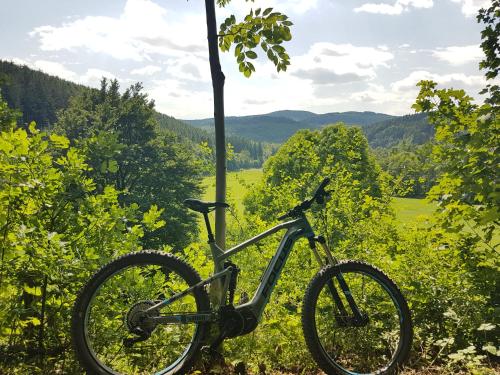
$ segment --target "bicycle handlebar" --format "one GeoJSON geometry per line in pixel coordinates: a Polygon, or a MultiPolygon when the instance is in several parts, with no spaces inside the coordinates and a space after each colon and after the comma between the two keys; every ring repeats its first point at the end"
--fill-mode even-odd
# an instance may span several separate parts
{"type": "Polygon", "coordinates": [[[316,189],[314,193],[312,198],[307,199],[289,211],[285,214],[279,217],[278,220],[282,220],[289,217],[296,217],[303,213],[303,212],[311,207],[314,202],[319,204],[323,204],[325,197],[329,196],[329,192],[325,191],[325,187],[329,184],[331,180],[327,176],[320,184],[316,189]]]}

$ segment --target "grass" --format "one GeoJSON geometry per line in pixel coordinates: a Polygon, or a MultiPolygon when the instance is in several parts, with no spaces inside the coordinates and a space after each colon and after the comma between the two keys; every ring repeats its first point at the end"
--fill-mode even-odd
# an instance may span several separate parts
{"type": "MultiPolygon", "coordinates": [[[[227,198],[226,200],[230,205],[236,216],[240,218],[244,212],[244,207],[243,200],[248,190],[259,181],[262,175],[262,169],[248,169],[240,171],[228,173],[226,182],[227,186],[227,198]]],[[[205,190],[202,199],[206,201],[215,201],[215,176],[208,176],[203,181],[203,186],[205,190]]],[[[200,234],[204,239],[206,236],[206,228],[203,220],[200,214],[200,234]]],[[[235,219],[234,218],[230,211],[229,211],[226,216],[228,226],[232,225],[235,219]]],[[[214,230],[214,214],[209,215],[212,228],[214,230]]]]}
{"type": "MultiPolygon", "coordinates": [[[[243,199],[249,189],[260,180],[262,173],[262,169],[249,169],[236,172],[231,172],[227,174],[227,202],[235,209],[238,214],[242,214],[244,210],[243,199]]],[[[207,201],[215,201],[215,176],[209,176],[204,179],[203,184],[205,191],[203,199],[207,201]]]]}
{"type": "Polygon", "coordinates": [[[394,211],[396,216],[397,222],[401,227],[411,224],[418,221],[420,222],[428,219],[433,213],[435,211],[436,205],[428,202],[424,199],[406,198],[400,198],[394,197],[391,203],[391,206],[394,211]]]}

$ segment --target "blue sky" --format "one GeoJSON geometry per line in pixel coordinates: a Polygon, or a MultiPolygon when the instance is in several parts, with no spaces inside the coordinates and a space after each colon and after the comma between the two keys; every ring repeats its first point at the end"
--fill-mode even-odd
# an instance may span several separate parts
{"type": "MultiPolygon", "coordinates": [[[[463,88],[480,100],[477,94],[485,84],[483,74],[477,67],[483,52],[479,49],[481,27],[474,18],[478,8],[488,6],[489,0],[259,0],[253,3],[240,0],[233,0],[226,9],[218,9],[218,22],[232,13],[242,18],[252,7],[272,7],[287,14],[294,23],[292,41],[286,44],[292,64],[287,72],[278,74],[261,52],[256,63],[257,72],[248,79],[239,74],[233,52],[220,54],[226,79],[226,115],[256,114],[285,109],[303,109],[321,113],[353,110],[360,111],[369,110],[397,115],[411,113],[411,106],[418,92],[415,84],[422,79],[432,79],[446,87],[463,88]]],[[[117,78],[124,87],[140,80],[160,112],[184,119],[210,117],[213,111],[204,14],[204,2],[200,0],[96,0],[76,1],[54,0],[1,0],[3,11],[0,15],[0,59],[12,60],[84,85],[97,86],[101,76],[117,78]]]]}

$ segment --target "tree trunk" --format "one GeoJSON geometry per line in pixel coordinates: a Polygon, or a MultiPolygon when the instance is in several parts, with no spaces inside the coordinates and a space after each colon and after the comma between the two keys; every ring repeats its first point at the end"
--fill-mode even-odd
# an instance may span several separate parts
{"type": "MultiPolygon", "coordinates": [[[[217,26],[215,8],[215,0],[205,0],[206,16],[208,37],[209,57],[213,87],[214,103],[215,141],[216,153],[216,191],[215,200],[219,202],[225,202],[226,192],[226,151],[224,121],[224,87],[225,77],[222,71],[220,63],[218,45],[217,26]]],[[[215,239],[217,244],[223,249],[225,249],[225,234],[226,230],[225,213],[224,208],[216,208],[215,215],[215,239]]]]}

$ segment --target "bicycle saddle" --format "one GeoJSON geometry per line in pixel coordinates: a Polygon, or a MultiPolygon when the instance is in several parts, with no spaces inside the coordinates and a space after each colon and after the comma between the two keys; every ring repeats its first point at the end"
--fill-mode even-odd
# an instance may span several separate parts
{"type": "Polygon", "coordinates": [[[206,213],[211,212],[213,208],[218,207],[222,207],[227,208],[230,206],[226,203],[222,202],[205,202],[195,199],[187,199],[182,203],[190,209],[201,213],[206,213]]]}

